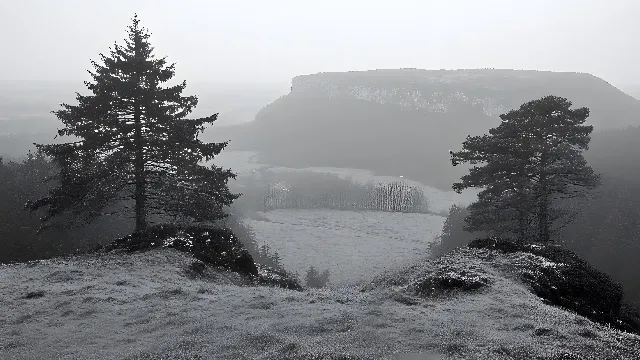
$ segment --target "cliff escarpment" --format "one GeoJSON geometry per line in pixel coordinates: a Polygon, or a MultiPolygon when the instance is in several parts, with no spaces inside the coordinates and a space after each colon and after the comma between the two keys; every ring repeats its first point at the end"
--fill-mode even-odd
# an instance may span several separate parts
{"type": "Polygon", "coordinates": [[[458,148],[468,135],[481,135],[500,123],[499,115],[517,107],[526,102],[548,95],[567,97],[575,107],[587,106],[591,112],[588,122],[599,129],[628,127],[639,123],[640,102],[601,79],[588,74],[486,69],[474,70],[436,70],[401,69],[338,73],[322,73],[295,77],[292,82],[291,92],[261,109],[253,122],[237,126],[216,128],[217,140],[231,140],[232,149],[259,151],[259,162],[292,167],[343,167],[367,169],[381,175],[399,175],[447,190],[467,170],[462,167],[451,168],[447,150],[458,148]]]}

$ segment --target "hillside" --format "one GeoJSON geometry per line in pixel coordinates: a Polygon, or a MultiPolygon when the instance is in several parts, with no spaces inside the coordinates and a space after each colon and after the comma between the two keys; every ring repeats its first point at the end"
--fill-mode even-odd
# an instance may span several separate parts
{"type": "Polygon", "coordinates": [[[185,254],[172,250],[158,250],[128,255],[95,255],[0,266],[0,325],[0,358],[11,359],[303,359],[636,359],[640,356],[640,337],[597,324],[577,314],[546,304],[515,276],[514,269],[528,263],[548,268],[556,266],[538,257],[525,256],[520,253],[505,255],[488,250],[463,249],[436,260],[424,259],[414,266],[381,275],[361,287],[340,287],[298,291],[243,285],[242,279],[227,272],[216,272],[204,277],[193,277],[186,269],[193,260],[185,254]],[[408,290],[436,273],[464,282],[487,281],[480,289],[421,295],[408,290]]]}
{"type": "Polygon", "coordinates": [[[565,97],[572,101],[575,107],[586,106],[592,111],[588,122],[598,129],[625,127],[639,122],[640,102],[601,79],[588,74],[506,70],[453,70],[432,71],[410,69],[339,73],[323,73],[293,78],[291,92],[265,107],[257,114],[254,122],[237,126],[220,127],[206,134],[216,140],[232,140],[230,149],[260,151],[259,162],[292,167],[324,166],[369,169],[381,175],[399,175],[447,190],[465,171],[463,167],[451,168],[446,150],[458,148],[467,135],[480,135],[499,123],[498,115],[529,101],[550,94],[565,97]]]}

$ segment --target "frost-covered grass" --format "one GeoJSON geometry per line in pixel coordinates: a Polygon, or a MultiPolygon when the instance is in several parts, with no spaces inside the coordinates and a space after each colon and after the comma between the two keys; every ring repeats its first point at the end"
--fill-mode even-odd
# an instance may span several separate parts
{"type": "Polygon", "coordinates": [[[597,325],[579,316],[544,304],[516,280],[492,265],[496,259],[474,255],[482,251],[460,251],[434,262],[421,261],[418,266],[379,277],[375,287],[366,291],[351,287],[317,289],[300,292],[275,288],[240,286],[239,278],[221,273],[214,279],[192,279],[184,271],[192,260],[185,254],[166,249],[140,254],[96,257],[90,256],[2,266],[0,274],[0,359],[336,359],[340,353],[344,359],[639,359],[640,338],[597,325]],[[470,267],[490,277],[491,285],[475,293],[449,295],[443,298],[415,298],[410,306],[385,284],[391,280],[407,282],[443,265],[454,271],[470,267]],[[560,353],[573,353],[581,357],[560,357],[560,353]],[[26,296],[37,291],[39,296],[26,296]]]}
{"type": "Polygon", "coordinates": [[[444,222],[444,217],[427,214],[414,214],[367,211],[343,211],[324,209],[306,209],[298,210],[282,209],[259,214],[267,220],[248,220],[248,223],[255,232],[258,243],[266,243],[273,250],[278,252],[286,269],[303,277],[307,269],[312,266],[319,270],[329,269],[330,273],[330,283],[335,284],[351,284],[364,280],[372,275],[413,261],[424,256],[429,246],[439,234],[444,222]]]}

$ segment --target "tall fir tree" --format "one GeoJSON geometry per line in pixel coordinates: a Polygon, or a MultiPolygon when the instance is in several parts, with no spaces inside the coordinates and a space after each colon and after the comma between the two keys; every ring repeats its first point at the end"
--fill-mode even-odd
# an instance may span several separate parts
{"type": "Polygon", "coordinates": [[[488,135],[478,136],[468,136],[461,151],[451,153],[452,164],[467,163],[483,166],[475,166],[452,187],[458,192],[471,187],[485,188],[479,193],[478,200],[469,207],[470,214],[466,219],[468,231],[487,231],[500,235],[516,235],[525,240],[551,241],[558,220],[565,219],[570,215],[566,210],[558,206],[560,200],[585,195],[587,189],[592,189],[600,184],[600,178],[586,162],[582,152],[587,150],[593,126],[583,125],[590,114],[587,108],[570,109],[572,104],[567,99],[555,96],[548,96],[523,104],[518,108],[500,116],[502,121],[499,126],[490,130],[488,135]]]}
{"type": "Polygon", "coordinates": [[[209,162],[226,147],[228,142],[216,143],[203,143],[197,136],[217,119],[218,114],[196,119],[186,119],[198,103],[197,96],[181,96],[187,81],[175,86],[160,86],[173,78],[175,73],[175,64],[167,65],[166,58],[155,58],[149,41],[150,33],[141,27],[136,13],[132,20],[124,46],[116,44],[110,50],[110,56],[100,55],[102,63],[91,62],[95,71],[89,71],[93,81],[84,83],[93,94],[87,96],[76,93],[77,105],[62,104],[63,109],[53,112],[66,126],[58,131],[58,135],[73,137],[75,141],[59,144],[35,145],[45,154],[53,159],[60,169],[56,177],[58,184],[47,196],[26,204],[31,211],[47,207],[41,230],[52,224],[54,218],[62,218],[62,214],[72,214],[71,218],[85,224],[108,213],[108,209],[122,203],[134,203],[135,231],[145,231],[151,214],[179,217],[195,222],[214,221],[224,217],[223,207],[231,204],[240,195],[230,193],[227,185],[230,178],[236,178],[231,169],[223,169],[214,165],[207,167],[200,164],[203,160],[209,162]]]}

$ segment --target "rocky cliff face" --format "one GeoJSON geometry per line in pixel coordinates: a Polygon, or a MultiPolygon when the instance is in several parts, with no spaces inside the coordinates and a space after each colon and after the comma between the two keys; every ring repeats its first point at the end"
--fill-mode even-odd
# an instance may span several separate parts
{"type": "Polygon", "coordinates": [[[496,116],[507,110],[496,98],[484,96],[468,96],[461,91],[442,89],[438,89],[438,84],[448,84],[452,82],[445,76],[436,76],[424,78],[422,84],[411,81],[404,84],[400,83],[396,84],[374,83],[355,78],[353,82],[341,81],[337,78],[323,74],[309,75],[295,77],[292,81],[292,91],[299,92],[313,93],[325,96],[329,98],[342,97],[375,102],[379,104],[391,104],[413,109],[444,113],[450,112],[455,104],[462,102],[476,106],[481,106],[484,113],[489,116],[496,116]],[[424,79],[432,88],[425,86],[424,79]]]}
{"type": "Polygon", "coordinates": [[[605,121],[605,112],[619,113],[615,108],[630,106],[640,110],[640,102],[617,89],[603,80],[589,74],[579,73],[559,73],[555,72],[482,69],[472,70],[437,70],[399,69],[341,73],[324,73],[298,76],[292,79],[292,92],[312,94],[328,98],[346,98],[369,101],[381,104],[391,104],[410,109],[417,109],[429,112],[446,113],[453,111],[462,104],[482,109],[483,113],[490,117],[496,117],[530,100],[550,94],[566,97],[573,102],[575,106],[586,106],[596,111],[593,123],[605,127],[617,127],[630,125],[627,118],[610,117],[605,121]],[[607,104],[601,104],[604,100],[607,104]]]}

